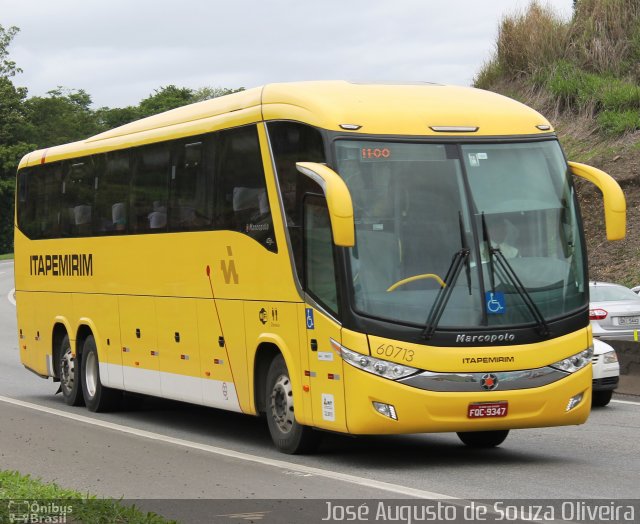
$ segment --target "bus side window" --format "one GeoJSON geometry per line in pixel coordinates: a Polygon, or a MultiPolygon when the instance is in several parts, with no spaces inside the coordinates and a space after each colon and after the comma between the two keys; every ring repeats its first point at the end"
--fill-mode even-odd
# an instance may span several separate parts
{"type": "Polygon", "coordinates": [[[18,178],[18,226],[23,233],[30,238],[39,238],[36,214],[37,212],[37,200],[41,191],[39,178],[36,173],[37,167],[23,168],[19,173],[18,178]]]}
{"type": "Polygon", "coordinates": [[[60,219],[62,235],[73,237],[92,235],[92,214],[94,205],[96,181],[92,157],[85,157],[63,163],[62,200],[62,206],[60,219]]]}
{"type": "Polygon", "coordinates": [[[130,206],[130,231],[137,233],[163,232],[167,230],[167,208],[168,202],[169,180],[171,169],[171,142],[166,142],[142,147],[138,150],[133,177],[130,206]]]}
{"type": "Polygon", "coordinates": [[[199,138],[194,137],[184,141],[178,141],[175,145],[174,154],[171,171],[169,214],[169,227],[171,231],[182,231],[210,229],[213,227],[213,157],[214,139],[208,136],[199,138]]]}
{"type": "Polygon", "coordinates": [[[108,152],[96,159],[96,169],[98,180],[97,184],[94,227],[94,233],[99,235],[114,234],[122,234],[126,231],[127,223],[130,180],[130,155],[129,151],[108,152]]]}
{"type": "Polygon", "coordinates": [[[220,133],[220,162],[217,174],[218,204],[218,227],[239,231],[253,238],[270,251],[277,252],[270,207],[267,195],[265,178],[256,126],[247,126],[220,133]]]}
{"type": "Polygon", "coordinates": [[[322,135],[317,129],[308,125],[295,122],[268,122],[269,137],[276,167],[278,181],[282,198],[286,223],[292,248],[296,272],[301,280],[304,271],[302,264],[302,229],[301,202],[304,195],[309,189],[308,178],[300,175],[296,167],[296,162],[312,162],[325,163],[326,160],[322,135]]]}
{"type": "Polygon", "coordinates": [[[325,197],[313,195],[307,195],[304,200],[304,272],[305,290],[336,315],[338,311],[338,299],[331,225],[325,197]]]}

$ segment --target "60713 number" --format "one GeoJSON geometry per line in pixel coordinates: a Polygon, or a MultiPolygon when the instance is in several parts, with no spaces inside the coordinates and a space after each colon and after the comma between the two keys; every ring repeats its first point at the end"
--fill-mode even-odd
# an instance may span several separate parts
{"type": "Polygon", "coordinates": [[[414,354],[414,350],[409,349],[398,346],[381,344],[376,350],[376,355],[383,357],[400,359],[409,362],[413,361],[414,354]]]}

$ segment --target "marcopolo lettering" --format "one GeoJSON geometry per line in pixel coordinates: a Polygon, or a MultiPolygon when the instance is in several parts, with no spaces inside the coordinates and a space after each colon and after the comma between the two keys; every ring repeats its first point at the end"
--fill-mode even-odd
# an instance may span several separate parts
{"type": "Polygon", "coordinates": [[[30,256],[30,275],[41,276],[93,276],[93,254],[56,254],[54,255],[34,255],[30,256]]]}
{"type": "Polygon", "coordinates": [[[511,342],[515,341],[515,334],[506,332],[508,333],[495,334],[477,335],[458,334],[456,337],[456,343],[480,343],[484,342],[488,343],[503,342],[511,342]]]}

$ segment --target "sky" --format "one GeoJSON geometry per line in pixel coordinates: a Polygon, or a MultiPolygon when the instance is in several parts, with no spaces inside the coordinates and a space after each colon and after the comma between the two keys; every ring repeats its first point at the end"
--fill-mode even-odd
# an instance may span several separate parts
{"type": "MultiPolygon", "coordinates": [[[[24,72],[13,79],[17,86],[27,87],[30,96],[40,96],[59,86],[72,89],[83,89],[91,95],[94,107],[120,107],[135,105],[162,86],[248,88],[273,82],[336,79],[379,82],[428,81],[446,84],[470,85],[480,68],[494,53],[498,27],[503,15],[523,11],[529,0],[312,0],[107,0],[0,0],[0,24],[6,28],[17,25],[20,29],[10,48],[10,56],[24,72]]],[[[573,0],[548,0],[549,4],[563,17],[570,17],[573,0]]]]}

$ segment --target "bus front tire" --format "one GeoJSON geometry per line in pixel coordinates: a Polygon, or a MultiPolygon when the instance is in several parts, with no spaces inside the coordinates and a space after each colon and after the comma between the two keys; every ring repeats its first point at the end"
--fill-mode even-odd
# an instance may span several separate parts
{"type": "Polygon", "coordinates": [[[495,447],[503,443],[509,432],[509,430],[497,430],[493,431],[484,431],[458,432],[457,434],[461,441],[467,446],[477,448],[488,448],[495,447]]]}
{"type": "Polygon", "coordinates": [[[121,395],[120,391],[105,387],[101,384],[97,348],[94,337],[90,334],[84,342],[81,365],[81,376],[82,390],[86,405],[89,410],[93,412],[105,412],[114,410],[118,405],[121,395]]]}
{"type": "Polygon", "coordinates": [[[311,428],[298,423],[295,419],[294,410],[294,396],[289,373],[282,355],[278,355],[271,363],[267,374],[266,387],[266,414],[269,430],[275,446],[282,452],[289,454],[299,454],[312,452],[317,448],[320,442],[320,434],[311,428]]]}
{"type": "Polygon", "coordinates": [[[80,364],[81,360],[78,355],[74,356],[68,335],[65,335],[60,344],[58,355],[59,359],[58,364],[58,371],[60,382],[60,390],[66,404],[70,406],[80,406],[84,404],[82,389],[80,385],[80,364]]]}

